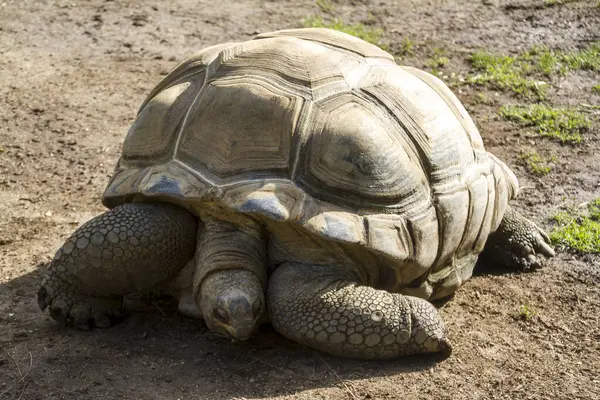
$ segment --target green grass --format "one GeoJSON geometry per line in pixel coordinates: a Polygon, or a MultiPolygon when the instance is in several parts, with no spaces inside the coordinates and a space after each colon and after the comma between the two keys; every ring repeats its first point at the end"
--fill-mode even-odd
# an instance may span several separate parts
{"type": "Polygon", "coordinates": [[[564,75],[569,71],[582,70],[600,71],[600,42],[596,42],[586,48],[569,52],[550,49],[544,46],[536,46],[517,56],[500,55],[485,51],[478,51],[472,54],[469,60],[473,68],[477,73],[472,75],[466,80],[470,83],[481,85],[500,90],[511,91],[521,97],[540,100],[545,99],[548,85],[542,78],[550,78],[556,75],[564,75]]]}
{"type": "Polygon", "coordinates": [[[403,38],[400,45],[400,49],[398,55],[403,56],[410,56],[414,54],[415,44],[411,39],[407,37],[403,37],[403,38]]]}
{"type": "Polygon", "coordinates": [[[567,72],[567,67],[563,65],[560,61],[559,53],[557,53],[544,46],[535,46],[521,55],[521,59],[525,63],[527,63],[529,68],[533,71],[538,71],[549,77],[553,74],[559,74],[563,75],[567,72]]]}
{"type": "Polygon", "coordinates": [[[571,211],[561,212],[551,217],[558,225],[550,234],[553,244],[584,253],[600,253],[600,197],[587,204],[586,210],[582,212],[578,211],[571,211]]]}
{"type": "Polygon", "coordinates": [[[520,157],[522,159],[525,161],[528,168],[534,174],[543,176],[548,174],[551,171],[552,167],[548,164],[548,160],[543,159],[538,153],[534,151],[528,152],[521,152],[520,157]]]}
{"type": "Polygon", "coordinates": [[[496,101],[493,97],[486,93],[480,92],[481,93],[477,93],[477,98],[476,96],[475,102],[478,104],[491,105],[495,105],[496,101]]]}
{"type": "Polygon", "coordinates": [[[564,75],[567,71],[580,70],[600,71],[600,42],[596,42],[586,48],[569,52],[564,52],[557,50],[552,50],[545,46],[536,46],[524,53],[521,57],[523,61],[529,63],[533,69],[543,73],[549,77],[555,74],[564,75]]]}
{"type": "Polygon", "coordinates": [[[570,70],[583,70],[600,71],[600,42],[596,42],[588,48],[571,53],[566,53],[560,54],[560,57],[570,70]]]}
{"type": "Polygon", "coordinates": [[[517,319],[523,320],[526,321],[532,320],[537,314],[537,312],[534,307],[527,303],[525,303],[520,305],[519,309],[516,315],[517,319]]]}
{"type": "Polygon", "coordinates": [[[592,91],[600,94],[600,84],[592,86],[592,91]]]}
{"type": "Polygon", "coordinates": [[[528,69],[528,64],[519,63],[516,58],[503,55],[497,55],[484,51],[479,51],[472,54],[470,58],[471,66],[480,73],[468,78],[466,82],[490,87],[494,89],[511,91],[523,98],[545,100],[547,88],[547,83],[527,77],[528,69]]]}
{"type": "Polygon", "coordinates": [[[552,138],[564,143],[570,143],[574,144],[579,143],[583,140],[582,134],[590,129],[592,124],[586,115],[576,110],[565,108],[555,108],[540,104],[525,106],[505,105],[501,107],[499,113],[505,119],[513,121],[522,126],[527,127],[532,127],[540,136],[552,138]]]}
{"type": "Polygon", "coordinates": [[[303,27],[316,27],[333,29],[342,32],[352,35],[375,45],[387,51],[389,47],[387,43],[383,40],[384,33],[383,29],[366,25],[361,23],[353,24],[346,24],[341,19],[337,18],[326,20],[321,17],[307,17],[301,21],[303,27]]]}
{"type": "Polygon", "coordinates": [[[449,61],[449,58],[445,56],[445,54],[444,50],[438,48],[434,48],[436,49],[433,49],[433,54],[430,58],[427,63],[427,66],[433,69],[441,68],[445,66],[449,61]]]}

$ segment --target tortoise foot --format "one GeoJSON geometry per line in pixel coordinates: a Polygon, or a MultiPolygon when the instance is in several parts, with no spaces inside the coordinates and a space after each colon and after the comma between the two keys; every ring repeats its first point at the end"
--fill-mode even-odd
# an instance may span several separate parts
{"type": "Polygon", "coordinates": [[[42,310],[49,307],[51,317],[62,326],[71,323],[76,327],[85,330],[89,330],[95,327],[100,328],[107,328],[121,321],[124,314],[123,302],[121,297],[117,298],[104,298],[78,294],[64,284],[61,285],[54,282],[44,282],[38,291],[38,304],[42,310]]]}
{"type": "Polygon", "coordinates": [[[445,326],[438,312],[431,303],[419,298],[395,294],[360,285],[343,269],[328,266],[291,263],[284,263],[277,268],[270,278],[267,300],[271,323],[279,333],[301,344],[332,355],[358,359],[389,359],[412,354],[438,353],[444,358],[451,356],[452,348],[445,326]]]}
{"type": "Polygon", "coordinates": [[[506,212],[500,225],[497,231],[490,235],[484,253],[481,255],[488,261],[513,268],[524,270],[542,267],[540,254],[546,257],[555,257],[555,250],[550,246],[550,239],[547,233],[530,220],[513,210],[509,207],[506,212]]]}

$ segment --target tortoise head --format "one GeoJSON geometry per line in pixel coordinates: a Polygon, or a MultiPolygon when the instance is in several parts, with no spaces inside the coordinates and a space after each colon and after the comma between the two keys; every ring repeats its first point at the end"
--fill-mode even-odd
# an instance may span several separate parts
{"type": "Polygon", "coordinates": [[[261,281],[253,272],[241,269],[233,269],[214,272],[207,276],[202,284],[199,295],[200,305],[204,320],[210,330],[236,340],[244,341],[250,338],[264,319],[266,314],[266,305],[264,292],[261,281]]]}

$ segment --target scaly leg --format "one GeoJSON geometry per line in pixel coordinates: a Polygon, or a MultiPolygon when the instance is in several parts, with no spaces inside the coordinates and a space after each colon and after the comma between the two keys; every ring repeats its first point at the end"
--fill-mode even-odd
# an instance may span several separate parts
{"type": "Polygon", "coordinates": [[[493,233],[489,237],[481,257],[485,261],[523,270],[541,266],[537,257],[540,253],[546,257],[555,257],[555,252],[550,245],[550,239],[546,232],[537,226],[536,224],[515,211],[509,206],[506,211],[500,224],[498,229],[493,233]]]}
{"type": "Polygon", "coordinates": [[[275,329],[283,335],[299,343],[323,352],[344,357],[363,359],[387,359],[410,354],[440,352],[448,357],[451,352],[451,345],[447,338],[444,325],[436,309],[428,302],[419,298],[391,293],[360,285],[342,268],[294,263],[284,263],[275,270],[270,279],[267,297],[270,319],[275,329]]]}
{"type": "Polygon", "coordinates": [[[50,316],[62,325],[71,320],[75,326],[86,329],[111,326],[122,313],[122,296],[131,293],[148,291],[173,278],[193,255],[196,244],[197,220],[192,214],[182,208],[169,204],[151,204],[132,203],[119,206],[94,218],[78,228],[56,253],[38,292],[38,303],[41,309],[50,308],[50,316]]]}

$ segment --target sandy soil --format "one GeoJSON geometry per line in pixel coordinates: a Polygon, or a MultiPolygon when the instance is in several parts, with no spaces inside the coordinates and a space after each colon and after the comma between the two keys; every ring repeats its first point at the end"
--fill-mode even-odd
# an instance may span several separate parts
{"type": "MultiPolygon", "coordinates": [[[[244,40],[259,32],[297,26],[303,17],[321,13],[313,1],[221,1],[187,0],[161,1],[99,0],[3,0],[0,7],[0,399],[216,399],[239,398],[350,399],[526,399],[600,399],[600,258],[562,253],[543,269],[530,273],[482,272],[467,283],[442,309],[456,352],[444,362],[430,357],[411,357],[391,362],[360,362],[329,357],[300,347],[276,335],[267,325],[253,341],[238,345],[208,333],[202,324],[177,315],[171,307],[156,305],[109,330],[86,332],[59,328],[36,307],[35,296],[43,270],[64,239],[80,224],[103,210],[99,199],[118,157],[122,140],[142,100],[157,81],[184,57],[205,46],[228,40],[244,40]],[[530,321],[516,318],[520,305],[529,304],[537,313],[530,321]]],[[[446,72],[466,72],[466,55],[481,48],[512,54],[541,43],[570,50],[600,39],[600,8],[590,0],[543,8],[543,0],[370,1],[335,1],[337,14],[349,22],[374,21],[383,27],[394,51],[406,36],[419,44],[415,55],[401,62],[424,68],[429,49],[442,46],[451,57],[446,72]]],[[[510,96],[491,93],[492,105],[476,101],[481,90],[464,86],[455,90],[478,124],[487,147],[514,168],[524,189],[515,207],[549,229],[548,217],[566,204],[578,204],[600,195],[600,146],[598,122],[581,146],[565,146],[533,137],[497,117],[498,105],[517,101],[510,96]],[[530,148],[558,156],[552,173],[542,179],[530,174],[519,159],[519,151],[530,148]]],[[[585,72],[569,74],[556,82],[548,101],[556,105],[600,104],[600,97],[589,90],[599,76],[585,72]]]]}

